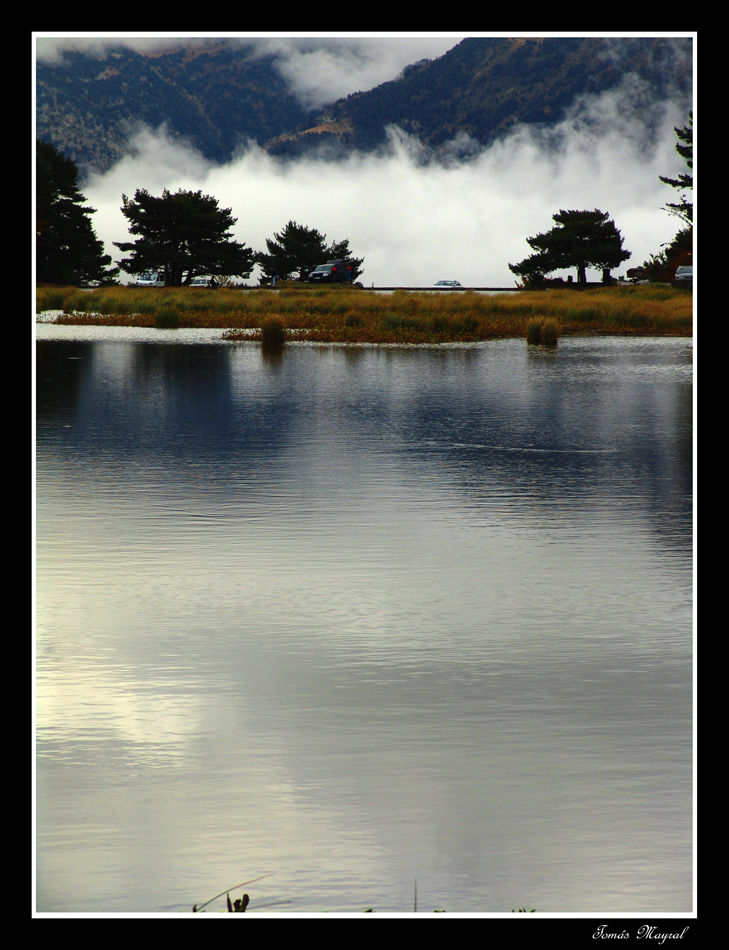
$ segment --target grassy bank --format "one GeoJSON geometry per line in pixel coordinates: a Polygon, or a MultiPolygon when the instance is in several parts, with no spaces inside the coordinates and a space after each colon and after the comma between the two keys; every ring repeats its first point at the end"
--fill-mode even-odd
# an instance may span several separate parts
{"type": "Polygon", "coordinates": [[[385,295],[352,288],[299,288],[277,291],[174,288],[159,290],[116,287],[87,291],[70,288],[37,288],[36,311],[63,310],[58,323],[158,327],[162,313],[168,326],[173,313],[178,327],[221,329],[229,339],[260,339],[262,326],[270,326],[272,320],[284,327],[286,340],[352,343],[416,343],[465,342],[502,338],[526,338],[529,322],[549,320],[556,328],[557,336],[584,334],[692,336],[693,329],[693,294],[666,286],[643,285],[578,291],[557,289],[489,295],[472,292],[446,294],[400,291],[385,295]]]}

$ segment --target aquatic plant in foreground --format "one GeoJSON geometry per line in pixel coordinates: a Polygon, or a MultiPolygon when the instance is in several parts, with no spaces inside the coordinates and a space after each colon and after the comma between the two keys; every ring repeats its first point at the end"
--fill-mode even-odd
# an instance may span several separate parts
{"type": "MultiPolygon", "coordinates": [[[[192,908],[192,913],[204,912],[204,908],[225,894],[227,913],[245,913],[250,901],[250,896],[246,893],[231,902],[230,892],[257,882],[271,876],[274,871],[259,877],[225,889],[201,905],[194,904],[192,908]]],[[[413,913],[417,913],[417,879],[414,879],[414,896],[413,913]]],[[[520,906],[516,912],[512,907],[512,913],[535,913],[535,908],[528,909],[520,906]]],[[[366,913],[375,913],[375,908],[368,907],[361,912],[366,913]]],[[[444,909],[434,908],[433,913],[445,913],[444,909]]]]}
{"type": "Polygon", "coordinates": [[[533,319],[528,322],[526,335],[527,343],[538,345],[547,345],[551,346],[556,345],[558,336],[558,330],[556,322],[551,319],[542,320],[538,319],[533,319]]]}

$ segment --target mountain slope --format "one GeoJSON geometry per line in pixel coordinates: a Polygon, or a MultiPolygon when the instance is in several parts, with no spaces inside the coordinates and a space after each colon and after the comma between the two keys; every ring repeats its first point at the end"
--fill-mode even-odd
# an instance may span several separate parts
{"type": "Polygon", "coordinates": [[[93,53],[67,52],[62,63],[38,63],[36,74],[36,135],[60,148],[82,168],[106,169],[124,154],[131,133],[142,124],[155,128],[165,123],[170,134],[186,139],[211,161],[227,162],[237,147],[251,139],[260,143],[293,128],[306,113],[273,65],[273,57],[254,57],[250,51],[224,42],[213,42],[155,54],[140,53],[121,46],[102,56],[93,53]]]}
{"type": "Polygon", "coordinates": [[[387,126],[395,125],[436,151],[458,136],[465,136],[484,146],[519,123],[551,125],[561,120],[578,97],[619,88],[629,74],[637,78],[630,107],[638,110],[649,125],[657,105],[676,95],[690,108],[692,85],[692,40],[688,38],[553,38],[540,39],[469,38],[436,60],[424,61],[406,69],[401,77],[367,92],[354,94],[335,103],[306,128],[267,143],[268,150],[277,155],[297,154],[328,141],[342,153],[351,149],[372,150],[387,142],[387,126]]]}
{"type": "Polygon", "coordinates": [[[339,100],[320,114],[308,114],[289,91],[271,56],[254,56],[251,50],[221,40],[149,54],[119,47],[103,55],[70,51],[60,63],[37,65],[36,135],[57,146],[84,171],[107,168],[125,153],[131,134],[142,125],[157,128],[164,124],[169,134],[190,142],[207,158],[220,164],[229,160],[237,148],[252,140],[281,158],[324,149],[341,156],[354,149],[370,151],[387,143],[387,127],[395,125],[438,153],[457,137],[476,147],[487,144],[519,123],[551,125],[561,120],[580,96],[619,88],[628,75],[636,77],[627,109],[638,112],[648,128],[666,98],[678,96],[689,110],[692,91],[692,40],[688,38],[468,38],[436,60],[425,60],[408,67],[398,79],[339,100]]]}

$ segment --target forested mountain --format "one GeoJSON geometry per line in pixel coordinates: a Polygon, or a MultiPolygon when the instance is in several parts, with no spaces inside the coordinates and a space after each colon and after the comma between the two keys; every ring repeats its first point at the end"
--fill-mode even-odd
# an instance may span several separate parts
{"type": "Polygon", "coordinates": [[[251,50],[222,41],[179,48],[156,54],[142,53],[120,46],[103,54],[68,51],[60,63],[38,62],[36,76],[36,136],[57,146],[84,171],[91,167],[104,171],[124,154],[130,135],[142,124],[155,129],[165,123],[170,134],[184,137],[208,159],[221,163],[229,160],[236,147],[252,139],[260,144],[295,127],[307,112],[289,92],[285,81],[273,65],[273,56],[253,56],[251,50]]]}
{"type": "Polygon", "coordinates": [[[90,53],[70,52],[60,64],[37,64],[37,136],[60,148],[83,169],[108,167],[123,154],[130,134],[141,123],[156,128],[166,122],[169,134],[183,136],[210,160],[227,161],[238,146],[251,139],[278,156],[294,156],[326,144],[334,155],[379,148],[387,141],[387,126],[395,125],[436,151],[460,135],[477,145],[489,143],[519,123],[551,125],[559,121],[579,96],[620,88],[628,76],[632,77],[630,110],[638,110],[648,126],[667,96],[683,98],[688,114],[692,93],[692,40],[688,38],[609,38],[468,38],[436,60],[425,60],[408,67],[398,79],[339,100],[319,114],[307,114],[286,86],[272,56],[253,57],[251,51],[223,41],[151,54],[119,48],[102,57],[90,53]]]}
{"type": "Polygon", "coordinates": [[[376,149],[385,143],[387,126],[395,125],[435,151],[464,133],[477,145],[486,145],[518,123],[552,125],[561,120],[578,97],[621,88],[628,76],[633,78],[625,112],[638,110],[647,125],[662,113],[661,106],[668,96],[683,98],[687,114],[692,98],[692,40],[688,38],[469,38],[436,60],[426,60],[407,68],[399,79],[337,101],[307,128],[300,126],[297,134],[284,136],[267,146],[275,154],[293,154],[328,141],[340,151],[376,149]]]}

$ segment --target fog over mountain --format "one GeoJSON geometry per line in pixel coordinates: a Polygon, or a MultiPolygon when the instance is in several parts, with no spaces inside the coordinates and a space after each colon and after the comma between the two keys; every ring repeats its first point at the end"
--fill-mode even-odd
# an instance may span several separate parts
{"type": "MultiPolygon", "coordinates": [[[[128,239],[127,223],[120,211],[122,193],[132,196],[139,187],[158,194],[164,189],[199,189],[214,196],[238,218],[234,237],[257,251],[290,220],[318,229],[330,242],[348,239],[354,254],[364,258],[363,284],[426,286],[446,277],[471,286],[514,286],[514,278],[507,266],[531,253],[525,238],[548,229],[558,209],[598,208],[611,214],[633,256],[625,267],[638,265],[676,235],[677,222],[662,208],[676,197],[658,176],[673,176],[685,168],[676,151],[675,127],[687,124],[686,94],[667,92],[661,101],[652,103],[650,122],[646,122],[647,81],[635,72],[625,72],[618,86],[606,92],[579,94],[555,124],[516,123],[485,147],[461,131],[434,150],[396,124],[387,125],[385,145],[369,152],[355,150],[336,158],[314,151],[286,159],[270,154],[260,142],[241,142],[228,162],[214,162],[163,123],[130,127],[124,155],[107,170],[88,173],[82,188],[92,208],[94,228],[114,260],[121,256],[111,242],[128,239]]],[[[260,55],[276,55],[277,70],[305,109],[320,109],[334,92],[340,99],[358,89],[395,79],[405,67],[421,58],[441,55],[459,42],[459,37],[371,38],[342,38],[256,39],[260,55]]],[[[61,54],[59,43],[39,37],[38,58],[50,63],[61,54]]],[[[83,37],[85,45],[107,42],[83,37]]]]}

